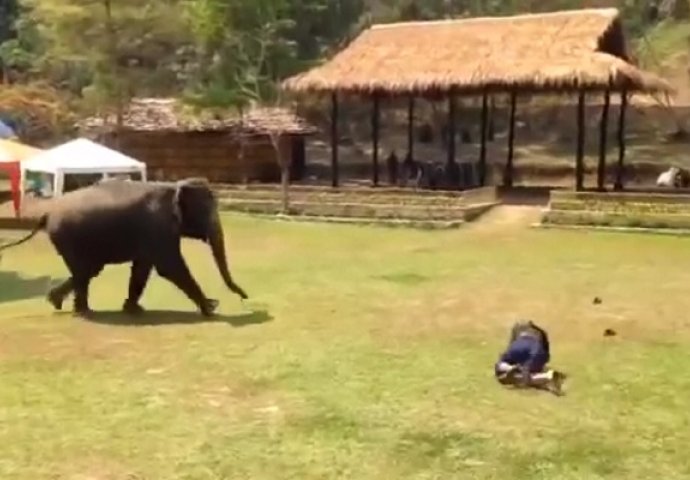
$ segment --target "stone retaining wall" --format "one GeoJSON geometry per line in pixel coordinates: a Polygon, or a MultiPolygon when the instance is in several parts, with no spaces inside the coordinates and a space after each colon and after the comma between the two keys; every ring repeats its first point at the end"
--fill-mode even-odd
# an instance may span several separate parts
{"type": "MultiPolygon", "coordinates": [[[[496,187],[489,187],[461,192],[425,191],[421,193],[410,189],[357,187],[333,189],[329,187],[314,187],[296,186],[290,188],[290,215],[306,217],[325,218],[383,220],[394,220],[414,222],[451,222],[455,224],[475,219],[498,202],[496,187]]],[[[235,186],[218,186],[217,191],[222,210],[267,215],[276,215],[282,213],[281,191],[279,186],[269,186],[263,185],[244,188],[235,186]]]]}
{"type": "Polygon", "coordinates": [[[549,207],[544,213],[541,223],[556,225],[579,225],[666,229],[690,229],[690,193],[676,191],[665,193],[660,190],[645,192],[587,192],[555,191],[551,192],[549,207]]]}

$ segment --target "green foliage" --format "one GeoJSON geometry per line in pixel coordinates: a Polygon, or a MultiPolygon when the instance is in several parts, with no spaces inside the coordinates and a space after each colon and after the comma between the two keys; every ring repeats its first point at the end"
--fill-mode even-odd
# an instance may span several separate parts
{"type": "Polygon", "coordinates": [[[179,49],[188,38],[176,10],[179,6],[177,1],[163,2],[155,0],[25,0],[26,17],[42,42],[34,51],[41,74],[60,87],[79,95],[86,94],[87,104],[91,109],[107,108],[120,104],[132,95],[176,90],[177,74],[172,67],[179,59],[179,49]],[[89,100],[97,100],[98,105],[89,105],[89,100]]]}
{"type": "Polygon", "coordinates": [[[200,60],[196,65],[197,69],[188,97],[198,104],[232,105],[241,107],[252,101],[267,100],[275,96],[276,81],[284,76],[295,56],[295,44],[287,37],[286,31],[294,27],[295,22],[286,17],[288,4],[287,0],[194,0],[189,3],[187,13],[198,49],[200,60]]]}
{"type": "Polygon", "coordinates": [[[44,83],[19,84],[4,86],[0,91],[0,114],[13,120],[18,126],[18,133],[23,140],[33,143],[55,135],[61,135],[70,129],[73,124],[74,119],[70,112],[70,106],[67,100],[61,92],[44,83]]]}
{"type": "Polygon", "coordinates": [[[371,23],[484,15],[505,15],[528,11],[539,12],[595,6],[617,6],[622,9],[625,25],[635,37],[656,29],[648,17],[649,2],[645,0],[590,0],[583,3],[572,0],[526,1],[508,0],[0,0],[0,58],[7,80],[23,82],[44,79],[55,87],[79,97],[87,110],[109,109],[121,104],[134,95],[183,95],[190,103],[202,107],[244,107],[253,102],[274,102],[277,98],[276,84],[279,80],[299,72],[329,57],[371,23]]]}
{"type": "Polygon", "coordinates": [[[673,21],[667,20],[657,24],[648,31],[643,39],[638,42],[638,53],[639,59],[642,65],[648,68],[653,69],[674,64],[680,61],[686,61],[690,60],[690,21],[673,21]]]}
{"type": "Polygon", "coordinates": [[[12,38],[15,34],[14,23],[16,20],[19,13],[19,8],[17,0],[0,0],[0,43],[12,38]]]}

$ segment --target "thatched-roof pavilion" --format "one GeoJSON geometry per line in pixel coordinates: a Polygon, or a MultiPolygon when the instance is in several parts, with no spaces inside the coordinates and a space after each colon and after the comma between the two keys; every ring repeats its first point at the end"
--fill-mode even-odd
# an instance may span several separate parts
{"type": "MultiPolygon", "coordinates": [[[[388,96],[405,96],[410,98],[410,121],[413,116],[413,97],[437,98],[449,96],[449,112],[454,116],[454,98],[458,95],[481,95],[483,99],[482,127],[486,124],[487,95],[508,92],[511,96],[511,118],[514,118],[515,98],[519,93],[576,93],[579,97],[578,120],[583,125],[586,93],[594,92],[605,95],[604,117],[607,121],[611,91],[622,94],[621,116],[623,117],[629,93],[673,92],[671,86],[658,76],[641,70],[630,62],[618,9],[606,8],[498,17],[459,19],[374,25],[363,32],[345,49],[323,64],[286,80],[282,85],[288,91],[332,94],[333,103],[333,135],[337,135],[338,94],[354,94],[372,96],[374,103],[373,119],[374,143],[378,144],[379,99],[388,96]]],[[[583,157],[584,125],[580,127],[577,160],[577,188],[582,188],[584,170],[583,157]]],[[[511,120],[509,156],[506,171],[506,183],[512,182],[513,124],[511,120]]],[[[485,128],[483,128],[480,168],[485,169],[485,128]]],[[[333,150],[334,185],[337,184],[337,151],[333,150]]],[[[454,162],[454,146],[450,141],[448,162],[454,162]]],[[[624,118],[619,121],[622,147],[624,118]]],[[[412,129],[410,125],[409,146],[412,150],[412,129]]],[[[376,166],[378,151],[374,148],[374,162],[376,166]]],[[[623,147],[618,163],[623,161],[623,147]]],[[[451,117],[449,127],[455,128],[451,117]]],[[[379,179],[375,171],[374,184],[379,179]]]]}

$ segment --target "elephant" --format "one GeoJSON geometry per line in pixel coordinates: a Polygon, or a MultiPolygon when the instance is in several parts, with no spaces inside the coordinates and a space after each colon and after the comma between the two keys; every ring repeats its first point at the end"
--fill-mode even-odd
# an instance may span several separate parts
{"type": "Polygon", "coordinates": [[[213,315],[218,305],[218,300],[206,298],[200,287],[193,277],[181,253],[181,237],[199,240],[208,244],[220,274],[227,287],[244,301],[248,297],[244,290],[234,282],[227,265],[223,231],[214,194],[206,178],[188,178],[177,182],[150,182],[113,180],[96,184],[67,193],[52,200],[33,231],[20,240],[0,247],[1,251],[27,241],[41,230],[45,231],[70,272],[70,278],[49,291],[47,298],[57,311],[62,309],[62,304],[67,295],[74,291],[74,312],[76,316],[88,317],[92,314],[88,300],[89,283],[108,265],[132,262],[127,296],[122,311],[135,316],[144,312],[139,301],[153,269],[184,292],[189,299],[195,303],[204,317],[213,315]]]}

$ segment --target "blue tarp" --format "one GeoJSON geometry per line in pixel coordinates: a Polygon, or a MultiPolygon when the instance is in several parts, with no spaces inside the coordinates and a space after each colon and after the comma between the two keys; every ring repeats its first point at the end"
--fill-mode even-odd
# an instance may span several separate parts
{"type": "Polygon", "coordinates": [[[0,121],[0,139],[9,139],[16,138],[17,136],[14,130],[9,126],[1,120],[0,121]]]}

